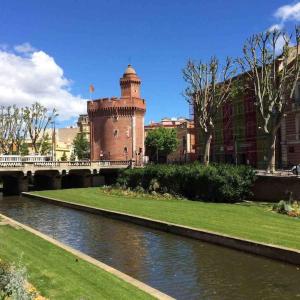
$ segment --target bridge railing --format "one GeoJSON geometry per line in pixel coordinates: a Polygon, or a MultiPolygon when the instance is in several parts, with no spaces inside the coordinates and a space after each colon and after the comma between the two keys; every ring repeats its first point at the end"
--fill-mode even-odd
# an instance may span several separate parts
{"type": "MultiPolygon", "coordinates": [[[[36,167],[59,167],[61,162],[55,161],[46,161],[44,162],[35,162],[32,164],[36,167]]],[[[28,163],[26,164],[30,165],[30,163],[28,163]]]]}
{"type": "Polygon", "coordinates": [[[24,162],[0,162],[0,168],[18,168],[23,167],[25,166],[24,162]]]}
{"type": "Polygon", "coordinates": [[[134,165],[134,162],[130,160],[107,160],[91,161],[86,160],[82,161],[54,161],[32,162],[1,162],[0,160],[0,168],[10,169],[11,168],[24,168],[27,166],[32,166],[36,168],[52,168],[50,169],[57,167],[61,168],[64,167],[68,168],[77,167],[89,167],[93,168],[102,167],[109,167],[126,166],[130,166],[134,165]]]}
{"type": "Polygon", "coordinates": [[[125,165],[129,166],[132,162],[129,160],[102,160],[100,161],[93,161],[93,163],[95,163],[99,165],[100,166],[116,166],[125,165]]]}
{"type": "Polygon", "coordinates": [[[67,162],[66,162],[68,166],[91,166],[91,161],[69,161],[67,162]]]}

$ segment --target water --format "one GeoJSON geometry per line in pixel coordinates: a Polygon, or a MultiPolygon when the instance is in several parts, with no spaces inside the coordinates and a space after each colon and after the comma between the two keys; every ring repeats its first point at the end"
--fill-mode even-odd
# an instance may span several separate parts
{"type": "Polygon", "coordinates": [[[0,212],[20,222],[28,225],[109,265],[178,299],[215,299],[219,300],[234,299],[300,299],[300,271],[294,266],[257,256],[179,236],[108,218],[57,206],[39,201],[22,197],[0,197],[0,212]]]}

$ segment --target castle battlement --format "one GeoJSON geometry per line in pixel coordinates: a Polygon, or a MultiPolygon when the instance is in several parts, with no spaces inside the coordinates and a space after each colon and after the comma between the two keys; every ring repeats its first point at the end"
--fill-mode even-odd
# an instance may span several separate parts
{"type": "Polygon", "coordinates": [[[95,99],[87,102],[87,109],[89,116],[91,127],[91,160],[97,160],[101,159],[122,160],[132,159],[140,163],[143,161],[144,149],[144,115],[146,111],[146,101],[140,97],[140,87],[141,81],[132,67],[129,64],[123,76],[120,80],[121,94],[120,98],[115,97],[95,99]]]}

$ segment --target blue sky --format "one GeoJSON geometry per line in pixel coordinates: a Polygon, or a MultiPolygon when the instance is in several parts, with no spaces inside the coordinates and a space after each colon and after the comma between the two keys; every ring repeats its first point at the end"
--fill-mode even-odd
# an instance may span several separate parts
{"type": "MultiPolygon", "coordinates": [[[[222,59],[227,55],[234,57],[240,55],[244,40],[252,34],[265,30],[274,24],[283,22],[288,29],[299,19],[298,10],[291,11],[295,15],[274,15],[281,6],[289,5],[292,10],[299,1],[291,2],[276,0],[229,1],[175,0],[129,0],[125,1],[59,0],[28,0],[24,1],[14,0],[2,0],[0,6],[0,41],[3,51],[12,52],[13,47],[27,42],[37,51],[42,51],[55,60],[55,64],[61,68],[69,82],[66,88],[72,95],[88,98],[88,84],[93,83],[95,87],[94,98],[120,95],[119,81],[128,63],[132,64],[142,80],[142,97],[147,100],[146,122],[164,117],[188,116],[188,107],[181,93],[185,87],[181,71],[188,58],[207,60],[211,55],[216,55],[222,59]]],[[[41,79],[37,77],[35,81],[37,85],[41,84],[41,79]]],[[[63,125],[71,122],[64,120],[63,125]]],[[[60,114],[65,114],[65,107],[60,114]]],[[[72,112],[72,101],[69,108],[72,112]]]]}

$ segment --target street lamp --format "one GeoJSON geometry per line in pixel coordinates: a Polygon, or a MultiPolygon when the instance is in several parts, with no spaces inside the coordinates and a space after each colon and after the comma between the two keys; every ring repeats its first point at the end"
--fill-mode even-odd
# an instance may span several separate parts
{"type": "Polygon", "coordinates": [[[56,161],[56,129],[55,120],[51,122],[52,126],[52,161],[56,161]]]}

